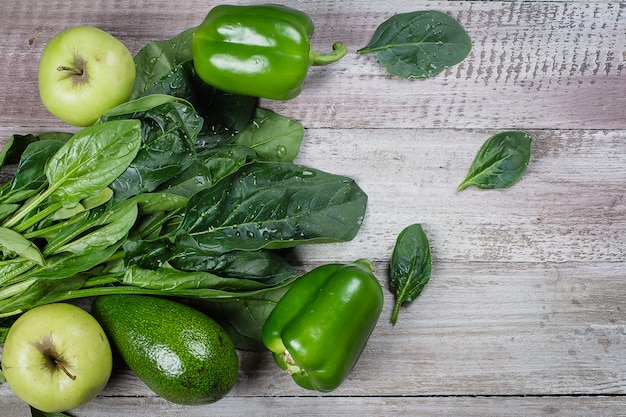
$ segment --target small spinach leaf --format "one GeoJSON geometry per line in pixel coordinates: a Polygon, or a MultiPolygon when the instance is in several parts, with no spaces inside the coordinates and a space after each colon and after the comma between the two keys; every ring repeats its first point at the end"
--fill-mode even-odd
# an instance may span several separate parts
{"type": "Polygon", "coordinates": [[[399,311],[403,303],[412,301],[420,295],[424,287],[428,283],[431,274],[432,264],[429,241],[420,224],[414,224],[404,229],[398,236],[390,262],[390,290],[394,293],[396,298],[394,308],[392,314],[391,321],[394,325],[398,319],[399,311]]]}
{"type": "Polygon", "coordinates": [[[54,155],[63,144],[63,142],[50,140],[32,142],[28,145],[22,154],[16,171],[7,186],[0,191],[0,202],[7,204],[21,202],[34,195],[41,190],[41,188],[47,184],[47,179],[45,173],[45,166],[52,155],[54,155]]]}
{"type": "Polygon", "coordinates": [[[446,69],[459,63],[466,58],[472,47],[471,39],[459,22],[449,15],[438,11],[429,10],[394,15],[378,27],[368,45],[357,51],[361,54],[375,53],[381,65],[391,74],[409,79],[424,78],[435,76],[446,69]]]}
{"type": "Polygon", "coordinates": [[[255,150],[257,155],[257,160],[270,161],[276,161],[293,162],[296,158],[299,152],[300,146],[304,136],[304,127],[297,121],[278,114],[266,109],[257,108],[254,116],[251,122],[236,138],[234,143],[240,145],[247,146],[255,150]]]}
{"type": "Polygon", "coordinates": [[[64,132],[47,132],[37,136],[30,134],[24,135],[14,134],[9,138],[0,151],[0,166],[17,164],[20,160],[22,154],[28,146],[37,141],[50,141],[67,142],[73,134],[64,132]]]}
{"type": "Polygon", "coordinates": [[[469,186],[474,186],[481,189],[500,189],[509,187],[518,181],[526,171],[530,159],[532,138],[524,132],[516,131],[505,131],[490,137],[482,146],[470,168],[468,175],[458,187],[458,192],[469,186]]]}
{"type": "Polygon", "coordinates": [[[0,227],[0,248],[4,259],[9,259],[17,256],[21,256],[40,265],[44,265],[44,259],[38,247],[29,240],[25,238],[22,234],[16,232],[10,229],[0,227]]]}
{"type": "Polygon", "coordinates": [[[196,27],[192,27],[185,30],[169,40],[154,41],[149,43],[145,46],[135,55],[134,59],[137,71],[134,87],[131,95],[131,99],[137,98],[143,95],[150,88],[152,84],[160,79],[168,73],[175,67],[180,64],[192,60],[191,40],[196,27]]]}

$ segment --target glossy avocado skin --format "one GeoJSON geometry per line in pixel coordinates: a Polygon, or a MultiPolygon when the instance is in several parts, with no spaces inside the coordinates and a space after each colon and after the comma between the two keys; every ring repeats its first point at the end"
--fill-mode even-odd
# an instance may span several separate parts
{"type": "Polygon", "coordinates": [[[169,299],[139,295],[107,295],[96,297],[92,307],[92,313],[99,322],[125,362],[150,389],[163,398],[174,403],[188,405],[210,404],[220,399],[236,384],[238,370],[238,358],[234,345],[225,332],[214,320],[191,307],[169,299]]]}

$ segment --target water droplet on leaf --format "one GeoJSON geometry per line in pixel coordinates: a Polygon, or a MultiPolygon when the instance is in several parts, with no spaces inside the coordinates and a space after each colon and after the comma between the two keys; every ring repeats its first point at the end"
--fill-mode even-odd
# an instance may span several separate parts
{"type": "Polygon", "coordinates": [[[283,145],[278,145],[276,148],[276,156],[279,158],[283,158],[287,156],[287,148],[283,145]]]}

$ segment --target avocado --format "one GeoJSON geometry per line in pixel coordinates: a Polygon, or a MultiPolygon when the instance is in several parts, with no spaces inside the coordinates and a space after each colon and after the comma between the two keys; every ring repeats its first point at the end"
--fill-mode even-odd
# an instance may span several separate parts
{"type": "Polygon", "coordinates": [[[141,295],[103,295],[95,298],[92,307],[92,314],[99,322],[115,348],[131,370],[154,392],[170,402],[186,405],[210,404],[220,399],[235,385],[238,374],[238,356],[233,343],[221,326],[207,315],[187,305],[170,299],[141,295]]]}

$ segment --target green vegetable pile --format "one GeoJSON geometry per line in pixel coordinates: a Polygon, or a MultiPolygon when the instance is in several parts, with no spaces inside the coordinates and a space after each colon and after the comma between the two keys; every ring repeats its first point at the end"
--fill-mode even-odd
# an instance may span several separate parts
{"type": "Polygon", "coordinates": [[[305,129],[297,122],[259,107],[256,97],[226,93],[200,81],[194,70],[190,46],[193,28],[170,40],[150,43],[136,55],[137,77],[131,100],[104,114],[97,123],[72,134],[13,135],[0,154],[2,166],[17,165],[11,179],[0,188],[0,315],[3,335],[11,324],[11,317],[42,304],[101,294],[150,294],[219,300],[243,298],[289,284],[297,275],[286,259],[284,250],[305,243],[341,242],[352,239],[358,231],[366,210],[367,196],[352,179],[294,164],[305,129]]]}

